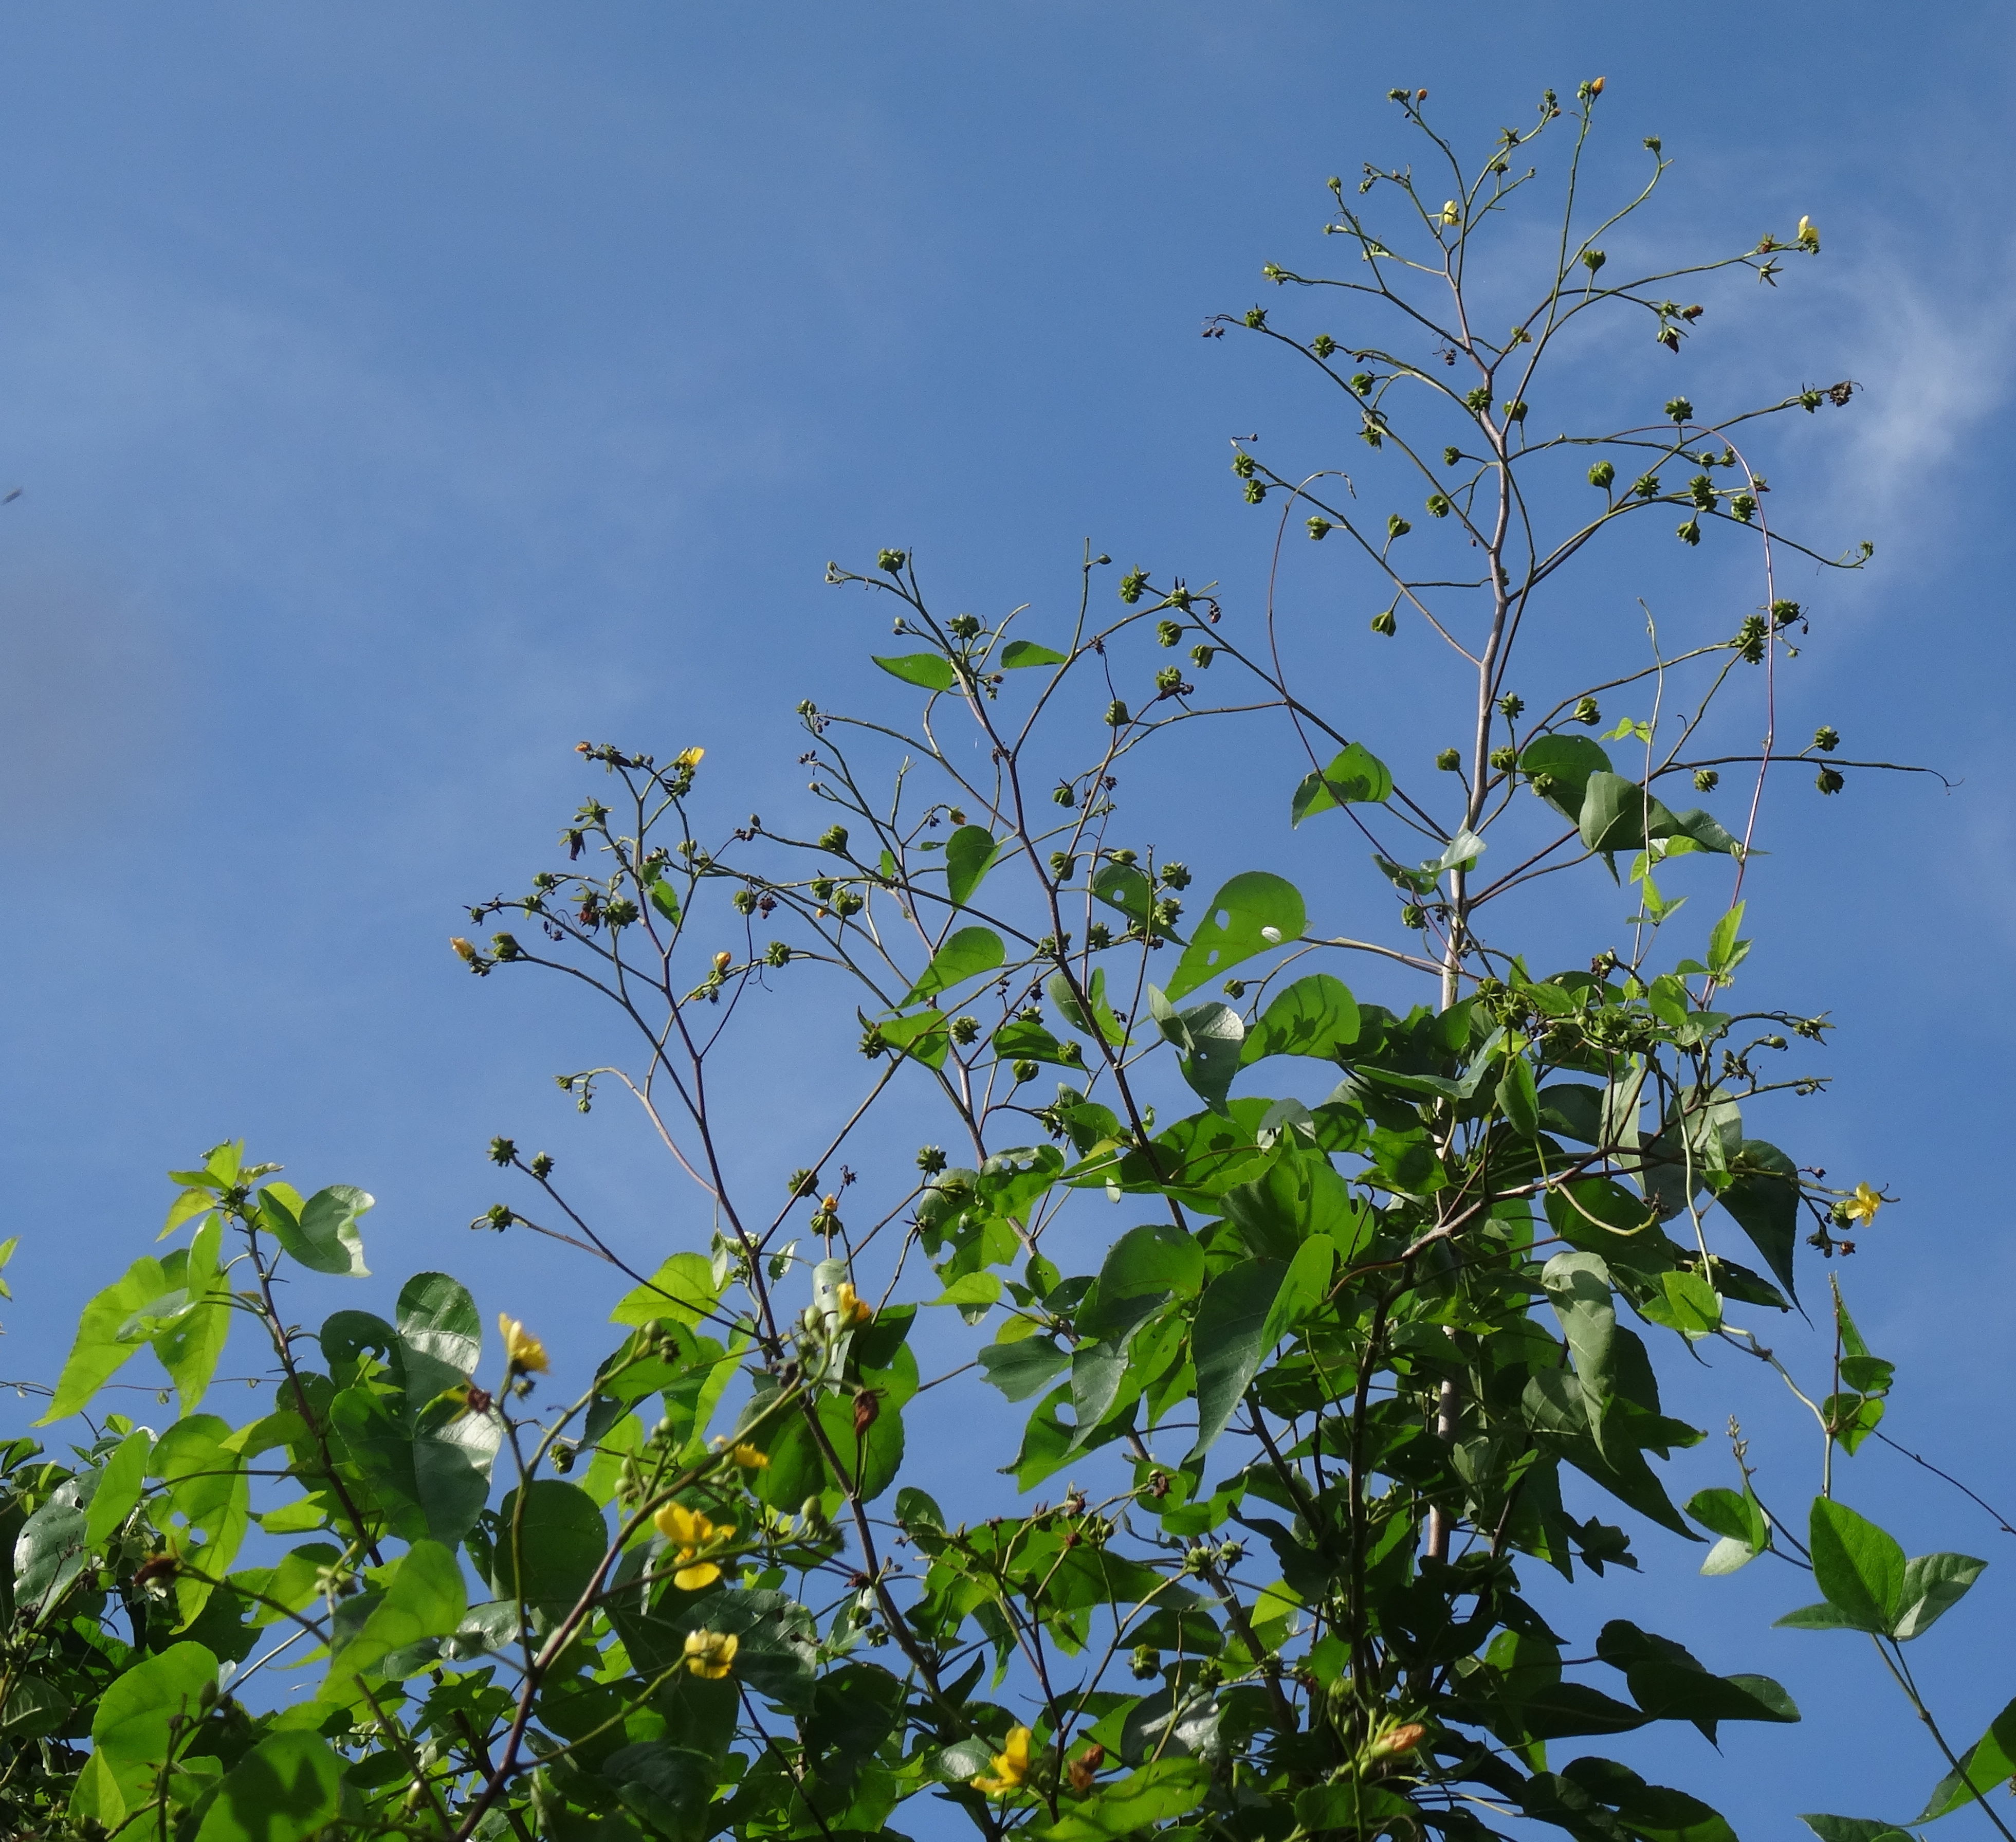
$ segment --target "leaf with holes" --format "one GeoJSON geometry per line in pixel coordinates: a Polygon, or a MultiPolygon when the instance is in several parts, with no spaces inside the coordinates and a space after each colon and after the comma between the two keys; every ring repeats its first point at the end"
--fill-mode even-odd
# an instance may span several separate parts
{"type": "Polygon", "coordinates": [[[1236,876],[1221,888],[1212,898],[1166,989],[1172,1001],[1197,989],[1210,979],[1277,946],[1299,940],[1307,925],[1305,901],[1295,886],[1272,873],[1254,871],[1236,876]]]}

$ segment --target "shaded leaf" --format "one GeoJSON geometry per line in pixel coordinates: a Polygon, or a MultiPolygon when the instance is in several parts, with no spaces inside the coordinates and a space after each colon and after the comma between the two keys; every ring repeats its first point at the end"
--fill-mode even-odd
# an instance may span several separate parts
{"type": "Polygon", "coordinates": [[[341,1761],[317,1732],[297,1730],[272,1733],[254,1746],[225,1776],[196,1833],[196,1842],[304,1842],[337,1816],[340,1800],[341,1761]]]}

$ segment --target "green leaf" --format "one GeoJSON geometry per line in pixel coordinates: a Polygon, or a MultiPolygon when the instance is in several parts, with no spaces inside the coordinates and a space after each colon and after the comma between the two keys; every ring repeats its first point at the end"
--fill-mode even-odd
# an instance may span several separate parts
{"type": "Polygon", "coordinates": [[[1816,1498],[1810,1514],[1809,1542],[1815,1581],[1827,1602],[1855,1628],[1879,1635],[1890,1635],[1903,1610],[1907,1562],[1903,1549],[1887,1533],[1843,1505],[1825,1498],[1816,1498]]]}
{"type": "Polygon", "coordinates": [[[1352,993],[1339,980],[1328,974],[1316,974],[1294,982],[1276,995],[1248,1031],[1240,1054],[1243,1064],[1250,1065],[1271,1055],[1286,1054],[1333,1061],[1357,1041],[1361,1027],[1361,1015],[1352,993]]]}
{"type": "Polygon", "coordinates": [[[1285,1262],[1258,1259],[1233,1267],[1214,1279],[1204,1292],[1192,1336],[1197,1375],[1198,1434],[1185,1469],[1191,1468],[1229,1423],[1272,1344],[1262,1341],[1287,1271],[1285,1262]]]}
{"type": "Polygon", "coordinates": [[[1521,752],[1518,769],[1531,780],[1546,774],[1550,780],[1542,795],[1572,824],[1579,820],[1583,806],[1587,781],[1593,773],[1611,772],[1611,763],[1606,752],[1594,741],[1585,737],[1550,734],[1533,739],[1521,752]]]}
{"type": "Polygon", "coordinates": [[[876,1021],[872,1027],[878,1032],[883,1041],[906,1056],[934,1069],[942,1066],[950,1050],[949,1019],[943,1011],[929,1008],[908,1015],[887,1017],[876,1021]]]}
{"type": "Polygon", "coordinates": [[[272,1733],[252,1748],[225,1778],[196,1833],[196,1842],[304,1842],[337,1816],[340,1802],[341,1761],[318,1732],[295,1730],[272,1733]]]}
{"type": "Polygon", "coordinates": [[[1040,1023],[1029,1018],[1018,1017],[1010,1020],[995,1033],[990,1044],[996,1057],[1002,1061],[1029,1059],[1075,1069],[1084,1068],[1084,1054],[1077,1044],[1061,1042],[1040,1023]]]}
{"type": "Polygon", "coordinates": [[[1713,1286],[1696,1272],[1675,1269],[1659,1275],[1659,1294],[1639,1301],[1637,1308],[1644,1317],[1692,1339],[1713,1334],[1721,1325],[1721,1301],[1713,1286]]]}
{"type": "Polygon", "coordinates": [[[1187,994],[1211,979],[1270,948],[1299,939],[1307,925],[1304,898],[1292,884],[1270,873],[1255,871],[1235,876],[1215,893],[1175,970],[1165,995],[1172,1000],[1187,994]]]}
{"type": "Polygon", "coordinates": [[[1146,874],[1133,863],[1109,861],[1102,863],[1091,878],[1090,890],[1095,898],[1126,915],[1131,922],[1159,939],[1181,942],[1181,936],[1154,914],[1157,904],[1154,887],[1146,874]]]}
{"type": "MultiPolygon", "coordinates": [[[[394,1566],[389,1580],[358,1629],[335,1649],[319,1700],[347,1703],[356,1698],[358,1679],[376,1674],[387,1658],[427,1638],[453,1635],[468,1609],[465,1584],[453,1550],[441,1543],[422,1537],[394,1566]]],[[[601,1514],[576,1487],[539,1480],[531,1487],[569,1491],[588,1501],[599,1531],[601,1514]]],[[[499,1570],[504,1566],[506,1541],[499,1541],[499,1570]]],[[[535,1588],[541,1581],[530,1565],[527,1573],[535,1588]]],[[[558,1609],[563,1611],[573,1602],[571,1595],[558,1609]]],[[[506,1498],[506,1530],[512,1500],[506,1498]]],[[[604,1549],[599,1545],[595,1559],[599,1562],[604,1549]]],[[[525,1543],[528,1558],[533,1545],[525,1543]]]]}
{"type": "Polygon", "coordinates": [[[1048,1337],[1031,1337],[1010,1343],[995,1342],[981,1349],[977,1358],[987,1380],[1000,1390],[1010,1402],[1020,1402],[1040,1392],[1059,1374],[1071,1365],[1071,1355],[1048,1337]]]}
{"type": "Polygon", "coordinates": [[[524,1491],[507,1494],[499,1511],[493,1581],[500,1595],[524,1599],[550,1616],[561,1616],[575,1602],[607,1554],[610,1537],[600,1506],[577,1485],[556,1479],[535,1479],[524,1491]]]}
{"type": "Polygon", "coordinates": [[[1903,1609],[1889,1635],[1902,1642],[1918,1637],[1964,1596],[1988,1564],[1984,1561],[1955,1553],[1941,1552],[1912,1558],[1906,1563],[1901,1601],[1903,1609]]]}
{"type": "Polygon", "coordinates": [[[967,824],[956,829],[946,841],[945,850],[948,896],[956,907],[966,904],[992,866],[1004,853],[1004,846],[982,827],[967,824]]]}
{"type": "MultiPolygon", "coordinates": [[[[206,1573],[217,1577],[228,1571],[250,1526],[250,1486],[242,1454],[228,1444],[233,1429],[216,1415],[199,1415],[182,1418],[165,1432],[153,1450],[148,1469],[167,1486],[169,1505],[186,1521],[189,1532],[204,1538],[200,1548],[182,1545],[182,1552],[206,1573]]],[[[175,1581],[182,1626],[186,1626],[201,1610],[214,1588],[208,1584],[183,1574],[175,1581]]]]}
{"type": "Polygon", "coordinates": [[[1389,770],[1362,744],[1348,743],[1326,769],[1305,776],[1295,791],[1291,804],[1291,827],[1313,813],[1349,803],[1383,803],[1391,797],[1394,784],[1389,770]]]}
{"type": "Polygon", "coordinates": [[[1638,783],[1607,771],[1595,771],[1588,775],[1578,825],[1585,848],[1593,853],[1642,849],[1647,838],[1670,834],[1676,825],[1672,813],[1638,783]]]}
{"type": "Polygon", "coordinates": [[[1102,1786],[1082,1801],[1070,1805],[1058,1822],[1028,1833],[1048,1842],[1107,1842],[1186,1813],[1202,1802],[1210,1786],[1210,1768],[1205,1760],[1189,1757],[1171,1757],[1154,1761],[1117,1783],[1102,1786]]]}
{"type": "Polygon", "coordinates": [[[1719,1193],[1718,1199],[1748,1237],[1788,1295],[1796,1297],[1792,1264],[1799,1220],[1799,1187],[1797,1168],[1791,1158],[1776,1147],[1760,1140],[1744,1140],[1730,1163],[1736,1176],[1719,1193]]]}
{"type": "Polygon", "coordinates": [[[1223,1110],[1230,1086],[1240,1069],[1245,1032],[1244,1020],[1228,1006],[1215,1000],[1179,1014],[1162,993],[1151,984],[1147,989],[1150,1010],[1165,1038],[1181,1052],[1180,1070],[1186,1083],[1215,1110],[1223,1110]]]}
{"type": "Polygon", "coordinates": [[[646,885],[647,893],[653,906],[668,923],[676,928],[680,921],[681,908],[677,890],[668,879],[661,876],[653,878],[646,885]]]}
{"type": "Polygon", "coordinates": [[[183,1278],[190,1306],[152,1339],[153,1350],[175,1387],[182,1413],[193,1412],[203,1398],[228,1339],[232,1313],[229,1283],[218,1271],[222,1231],[221,1220],[213,1215],[199,1228],[187,1253],[183,1278]]]}
{"type": "Polygon", "coordinates": [[[930,1302],[934,1305],[985,1308],[997,1302],[1001,1294],[1003,1283],[998,1274],[984,1271],[964,1274],[952,1281],[939,1297],[930,1302]]]}
{"type": "Polygon", "coordinates": [[[162,1261],[142,1256],[120,1281],[95,1295],[83,1309],[74,1345],[63,1370],[49,1409],[34,1424],[46,1425],[65,1418],[89,1401],[103,1384],[187,1305],[186,1296],[178,1282],[172,1285],[162,1261]],[[149,1307],[160,1306],[158,1321],[149,1314],[149,1307]]]}
{"type": "MultiPolygon", "coordinates": [[[[360,1458],[379,1490],[407,1497],[418,1516],[395,1513],[395,1524],[409,1538],[423,1533],[452,1546],[465,1535],[488,1498],[491,1467],[503,1431],[497,1415],[465,1412],[459,1396],[481,1361],[481,1324],[469,1292],[449,1274],[423,1272],[409,1280],[399,1295],[397,1312],[398,1386],[386,1398],[358,1398],[358,1390],[347,1389],[337,1398],[337,1423],[354,1450],[362,1437],[376,1451],[375,1461],[360,1458]]],[[[369,1336],[369,1320],[358,1314],[358,1328],[369,1336]]],[[[324,1330],[325,1351],[328,1346],[333,1318],[324,1330]]]]}
{"type": "Polygon", "coordinates": [[[1364,1210],[1327,1158],[1291,1149],[1276,1152],[1258,1175],[1225,1191],[1222,1209],[1238,1226],[1247,1251],[1263,1257],[1289,1260],[1312,1235],[1327,1235],[1348,1258],[1355,1253],[1365,1233],[1364,1210]]]}
{"type": "MultiPolygon", "coordinates": [[[[2016,1700],[2002,1709],[1981,1738],[1961,1755],[1959,1771],[1949,1773],[1935,1788],[1924,1810],[1913,1821],[1920,1824],[1931,1822],[1976,1801],[1976,1791],[1985,1795],[2016,1775],[2016,1700]]],[[[1863,1842],[1863,1838],[1844,1833],[1837,1842],[1863,1842]]],[[[1816,1828],[1816,1819],[1804,1819],[1816,1828]]]]}
{"type": "Polygon", "coordinates": [[[1291,1262],[1258,1259],[1231,1268],[1207,1285],[1200,1303],[1191,1340],[1197,1372],[1197,1436],[1184,1466],[1191,1469],[1229,1424],[1251,1381],[1276,1344],[1327,1292],[1337,1252],[1334,1242],[1313,1236],[1298,1249],[1291,1262]]]}
{"type": "Polygon", "coordinates": [[[215,1685],[218,1666],[214,1653],[194,1642],[182,1642],[139,1662],[121,1673],[106,1689],[92,1717],[92,1739],[126,1813],[151,1801],[156,1775],[167,1756],[176,1717],[193,1720],[200,1716],[202,1692],[215,1685]]]}
{"type": "Polygon", "coordinates": [[[56,1602],[81,1570],[90,1553],[86,1542],[87,1508],[99,1482],[96,1475],[88,1474],[59,1484],[47,1500],[22,1525],[13,1546],[13,1601],[19,1613],[30,1619],[41,1619],[56,1602]]]}
{"type": "Polygon", "coordinates": [[[1094,1042],[1102,1038],[1114,1047],[1125,1047],[1128,1035],[1107,1003],[1105,995],[1105,968],[1097,966],[1084,986],[1085,1002],[1081,1002],[1062,971],[1050,975],[1045,989],[1069,1026],[1094,1042]]]}
{"type": "MultiPolygon", "coordinates": [[[[1742,842],[1702,809],[1690,809],[1670,816],[1670,829],[1662,833],[1655,830],[1654,835],[1689,839],[1701,849],[1735,856],[1742,852],[1742,842]]],[[[1736,956],[1739,961],[1747,950],[1748,943],[1742,943],[1736,956]]]]}
{"type": "MultiPolygon", "coordinates": [[[[1819,1813],[1803,1814],[1799,1819],[1825,1842],[1914,1842],[1910,1833],[1898,1826],[1880,1819],[1858,1819],[1819,1813]]],[[[1922,1822],[1931,1819],[1931,1812],[1913,1820],[1922,1822]]],[[[1962,1801],[1972,1801],[1963,1789],[1962,1801]]]]}
{"type": "Polygon", "coordinates": [[[714,1310],[721,1290],[715,1281],[711,1262],[704,1256],[692,1251],[674,1254],[664,1261],[650,1281],[627,1293],[610,1314],[611,1323],[638,1327],[668,1318],[693,1328],[714,1310]]]}
{"type": "Polygon", "coordinates": [[[1832,1605],[1824,1602],[1797,1609],[1776,1620],[1774,1624],[1780,1628],[1818,1630],[1860,1630],[1866,1628],[1849,1613],[1832,1605]]]}
{"type": "MultiPolygon", "coordinates": [[[[410,1359],[415,1354],[440,1366],[445,1381],[460,1381],[473,1374],[481,1356],[481,1322],[468,1290],[449,1274],[428,1272],[413,1275],[401,1289],[396,1307],[396,1329],[410,1359]]],[[[421,1378],[423,1387],[436,1378],[428,1375],[421,1378]]]]}
{"type": "Polygon", "coordinates": [[[1195,1238],[1172,1223],[1146,1224],[1128,1231],[1114,1242],[1102,1265],[1095,1289],[1087,1296],[1075,1318],[1080,1334],[1097,1338],[1112,1336],[1129,1332],[1169,1297],[1190,1298],[1197,1295],[1205,1279],[1204,1257],[1195,1238]]]}
{"type": "Polygon", "coordinates": [[[996,969],[1006,963],[1006,950],[999,935],[985,928],[970,927],[953,932],[937,950],[931,961],[901,1004],[904,1006],[916,1004],[971,979],[996,969]]]}
{"type": "Polygon", "coordinates": [[[1600,1255],[1586,1252],[1571,1252],[1553,1256],[1542,1270],[1541,1280],[1566,1338],[1593,1437],[1602,1451],[1604,1421],[1615,1391],[1614,1347],[1617,1335],[1608,1267],[1600,1255]]]}
{"type": "Polygon", "coordinates": [[[1498,1085],[1496,1098],[1499,1108],[1517,1136],[1529,1140],[1537,1137],[1539,1131],[1539,1094],[1531,1065],[1522,1054],[1514,1054],[1509,1062],[1498,1085]]]}
{"type": "Polygon", "coordinates": [[[267,1191],[260,1212],[261,1224],[270,1228],[293,1259],[315,1271],[347,1277],[368,1277],[357,1220],[374,1205],[374,1199],[362,1190],[347,1184],[327,1187],[308,1199],[297,1220],[285,1203],[267,1191]]]}
{"type": "Polygon", "coordinates": [[[1339,1783],[1319,1785],[1295,1793],[1293,1806],[1297,1823],[1304,1832],[1352,1837],[1409,1833],[1419,1815],[1415,1807],[1395,1792],[1361,1779],[1347,1779],[1339,1783]]]}
{"type": "Polygon", "coordinates": [[[1035,642],[1016,639],[1006,643],[996,656],[996,662],[1005,669],[1015,669],[1068,663],[1066,655],[1035,642]]]}
{"type": "Polygon", "coordinates": [[[896,1404],[886,1397],[865,1433],[855,1431],[853,1401],[844,1394],[823,1397],[818,1408],[820,1423],[844,1474],[833,1480],[843,1491],[858,1493],[862,1502],[875,1501],[893,1485],[901,1467],[905,1444],[903,1419],[896,1404]]]}
{"type": "Polygon", "coordinates": [[[888,657],[870,655],[881,669],[904,682],[936,693],[952,690],[956,679],[950,661],[938,653],[920,653],[888,657]]]}
{"type": "Polygon", "coordinates": [[[123,1526],[143,1495],[149,1460],[154,1440],[147,1431],[141,1428],[127,1435],[105,1465],[92,1496],[83,1535],[85,1545],[93,1551],[101,1551],[110,1537],[123,1526]]]}
{"type": "Polygon", "coordinates": [[[1769,1541],[1769,1524],[1762,1507],[1747,1482],[1742,1492],[1718,1487],[1698,1492],[1686,1505],[1687,1512],[1720,1537],[1700,1570],[1704,1575],[1715,1576],[1734,1571],[1764,1551],[1769,1541]]]}
{"type": "Polygon", "coordinates": [[[1712,931],[1708,952],[1708,970],[1719,979],[1726,979],[1748,952],[1749,943],[1737,939],[1747,904],[1738,901],[1723,916],[1712,931]]]}

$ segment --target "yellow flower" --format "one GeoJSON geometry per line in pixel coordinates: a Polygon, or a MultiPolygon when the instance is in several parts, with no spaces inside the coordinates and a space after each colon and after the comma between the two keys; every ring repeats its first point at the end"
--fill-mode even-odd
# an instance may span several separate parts
{"type": "Polygon", "coordinates": [[[673,765],[675,769],[690,772],[696,769],[704,757],[706,750],[700,747],[689,747],[675,757],[673,765]]]}
{"type": "Polygon", "coordinates": [[[1460,222],[1460,208],[1458,201],[1453,200],[1445,203],[1440,214],[1440,222],[1445,225],[1453,226],[1460,222]]]}
{"type": "Polygon", "coordinates": [[[1798,222],[1795,240],[1802,247],[1816,252],[1821,247],[1819,232],[1809,217],[1802,215],[1798,222]]]}
{"type": "Polygon", "coordinates": [[[716,953],[713,958],[712,963],[714,970],[717,975],[724,973],[732,963],[733,957],[729,951],[722,950],[716,953]]]}
{"type": "Polygon", "coordinates": [[[455,953],[466,963],[473,964],[480,956],[473,945],[466,938],[457,936],[451,938],[450,944],[455,953]]]}
{"type": "Polygon", "coordinates": [[[1843,1212],[1848,1217],[1867,1226],[1871,1224],[1885,1199],[1865,1181],[1860,1184],[1841,1205],[1843,1212]]]}
{"type": "Polygon", "coordinates": [[[526,1330],[521,1321],[500,1313],[499,1322],[504,1343],[508,1369],[513,1372],[545,1373],[549,1370],[549,1357],[541,1341],[526,1330]]]}
{"type": "Polygon", "coordinates": [[[739,1649],[739,1636],[733,1633],[718,1633],[703,1628],[688,1632],[683,1643],[683,1656],[689,1672],[706,1680],[720,1680],[728,1676],[739,1649]]]}
{"type": "MultiPolygon", "coordinates": [[[[873,1320],[873,1310],[859,1297],[851,1282],[841,1281],[836,1289],[834,1308],[840,1328],[844,1329],[864,1325],[873,1320]]],[[[826,1199],[828,1209],[834,1206],[833,1199],[826,1199]]]]}
{"type": "Polygon", "coordinates": [[[743,1443],[735,1445],[730,1455],[736,1465],[745,1469],[757,1470],[767,1469],[771,1462],[767,1454],[751,1444],[743,1443]]]}
{"type": "Polygon", "coordinates": [[[721,1577],[722,1569],[715,1561],[703,1558],[705,1550],[718,1548],[730,1541],[736,1531],[733,1525],[716,1525],[704,1513],[675,1502],[665,1505],[653,1516],[654,1526],[674,1548],[674,1584],[682,1591],[697,1591],[711,1584],[721,1577]]]}
{"type": "Polygon", "coordinates": [[[988,1794],[1004,1794],[1021,1789],[1030,1772],[1032,1733],[1028,1727],[1018,1725],[1010,1729],[1003,1751],[992,1758],[992,1775],[980,1774],[970,1781],[973,1787],[988,1794]]]}

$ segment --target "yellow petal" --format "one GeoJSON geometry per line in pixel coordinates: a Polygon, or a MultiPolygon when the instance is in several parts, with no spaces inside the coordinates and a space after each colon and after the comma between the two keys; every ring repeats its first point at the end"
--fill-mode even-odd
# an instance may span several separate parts
{"type": "Polygon", "coordinates": [[[745,1443],[738,1444],[733,1448],[731,1456],[734,1463],[743,1469],[754,1470],[767,1469],[771,1462],[767,1454],[752,1445],[745,1443]]]}
{"type": "Polygon", "coordinates": [[[704,1538],[697,1525],[706,1519],[682,1505],[673,1501],[663,1505],[653,1516],[654,1526],[668,1541],[688,1549],[696,1549],[704,1538]]]}
{"type": "Polygon", "coordinates": [[[547,1373],[550,1364],[541,1340],[527,1332],[521,1321],[511,1318],[506,1314],[500,1314],[499,1321],[509,1367],[534,1373],[547,1373]]]}
{"type": "Polygon", "coordinates": [[[704,1679],[719,1680],[727,1676],[739,1649],[739,1636],[733,1633],[718,1633],[703,1628],[688,1632],[682,1651],[689,1672],[704,1679]]]}
{"type": "Polygon", "coordinates": [[[684,1591],[697,1591],[713,1584],[720,1578],[722,1571],[718,1565],[710,1560],[679,1568],[673,1575],[674,1584],[684,1591]]]}

